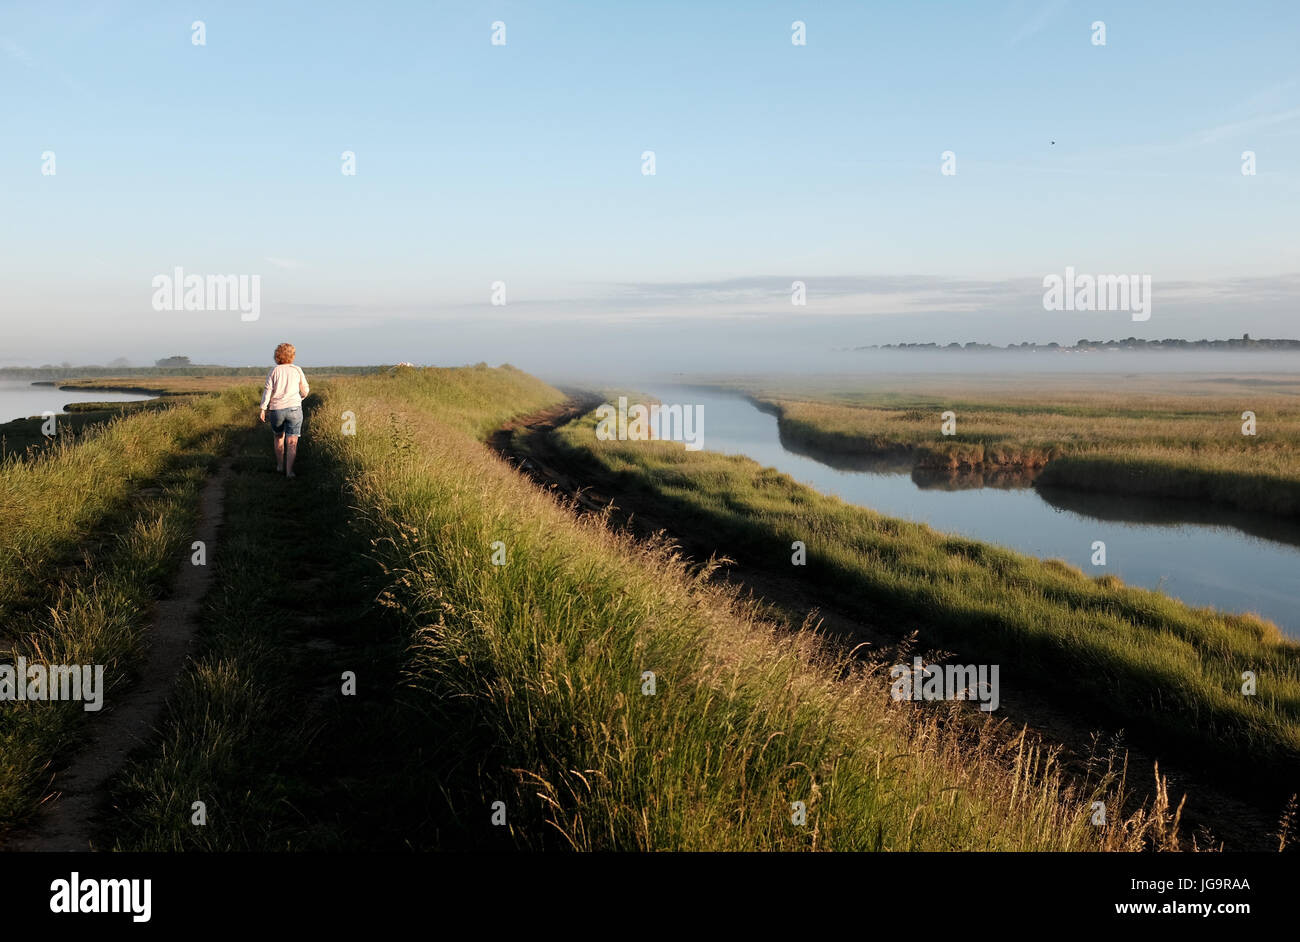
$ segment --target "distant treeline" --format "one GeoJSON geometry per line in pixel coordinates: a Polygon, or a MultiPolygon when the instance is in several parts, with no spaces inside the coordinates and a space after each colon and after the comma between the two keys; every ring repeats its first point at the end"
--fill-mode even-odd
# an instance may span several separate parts
{"type": "Polygon", "coordinates": [[[1181,339],[1148,340],[1132,337],[1120,340],[1095,340],[1081,339],[1073,345],[1062,345],[1054,342],[1043,345],[1031,342],[1001,346],[974,342],[941,344],[933,343],[903,343],[854,347],[853,350],[884,349],[911,350],[1045,351],[1064,352],[1085,352],[1097,350],[1233,351],[1300,351],[1300,339],[1253,339],[1247,334],[1238,339],[1211,340],[1203,339],[1194,341],[1181,339]]]}
{"type": "MultiPolygon", "coordinates": [[[[237,367],[195,364],[182,367],[155,367],[56,366],[46,365],[39,367],[0,367],[0,379],[52,380],[79,379],[98,377],[230,376],[264,376],[271,365],[237,367]]],[[[358,374],[373,373],[388,368],[384,366],[316,366],[308,368],[317,374],[358,374]]]]}

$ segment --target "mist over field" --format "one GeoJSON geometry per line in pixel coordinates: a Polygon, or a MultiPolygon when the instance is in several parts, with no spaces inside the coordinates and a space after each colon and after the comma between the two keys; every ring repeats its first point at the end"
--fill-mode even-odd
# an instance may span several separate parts
{"type": "MultiPolygon", "coordinates": [[[[1070,346],[1080,339],[1119,340],[1132,336],[1197,340],[1239,338],[1247,331],[1222,329],[1205,333],[1163,332],[1112,319],[1111,324],[1075,325],[1076,331],[990,335],[973,327],[948,331],[898,325],[898,330],[872,325],[869,329],[844,318],[774,319],[739,317],[728,321],[675,319],[635,320],[628,324],[563,322],[521,325],[471,320],[431,322],[427,329],[392,333],[359,332],[345,340],[336,335],[292,331],[304,368],[340,365],[389,365],[403,361],[419,365],[510,364],[550,380],[615,383],[634,378],[661,379],[678,374],[804,373],[815,376],[909,373],[1050,373],[1285,372],[1300,369],[1300,353],[1276,352],[1095,350],[1091,351],[907,350],[853,349],[899,342],[1059,343],[1070,346]]],[[[150,366],[163,355],[186,355],[195,363],[233,366],[268,365],[270,351],[282,337],[269,322],[256,322],[232,332],[259,337],[255,342],[232,342],[226,331],[202,339],[153,342],[146,353],[124,353],[132,367],[150,366]]],[[[67,361],[75,365],[104,365],[123,353],[111,346],[77,352],[61,346],[48,346],[32,357],[5,356],[0,366],[30,366],[67,361]]],[[[1290,337],[1290,333],[1249,332],[1253,338],[1290,337]]]]}
{"type": "Polygon", "coordinates": [[[670,354],[652,362],[626,362],[620,370],[600,363],[538,366],[535,371],[549,379],[619,384],[637,380],[661,380],[702,375],[739,375],[750,373],[805,375],[828,379],[840,375],[847,381],[863,375],[966,374],[1017,375],[1111,374],[1224,373],[1256,374],[1296,371],[1300,366],[1300,354],[1186,352],[1152,353],[1127,351],[1079,353],[973,351],[947,352],[868,350],[854,351],[798,350],[740,350],[707,355],[685,352],[674,359],[670,354]]]}

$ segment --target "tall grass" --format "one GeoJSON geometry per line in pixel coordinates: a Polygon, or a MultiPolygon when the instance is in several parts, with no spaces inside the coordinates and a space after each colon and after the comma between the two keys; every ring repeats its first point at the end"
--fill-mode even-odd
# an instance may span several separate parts
{"type": "MultiPolygon", "coordinates": [[[[79,439],[60,442],[32,461],[9,461],[0,466],[0,626],[0,658],[10,661],[21,655],[30,663],[104,665],[109,703],[129,681],[145,639],[151,604],[188,554],[200,489],[215,457],[224,453],[231,431],[241,415],[248,421],[252,387],[182,406],[124,416],[91,430],[79,439]]],[[[42,798],[54,762],[72,745],[85,714],[80,703],[8,702],[0,704],[0,830],[28,815],[42,798]]]]}
{"type": "Polygon", "coordinates": [[[486,450],[479,440],[504,418],[558,401],[559,393],[513,370],[408,371],[392,377],[337,380],[324,392],[320,415],[355,414],[356,435],[329,421],[316,423],[318,443],[341,469],[357,523],[386,574],[381,600],[410,627],[407,680],[435,736],[426,757],[456,829],[487,841],[494,802],[503,802],[511,843],[521,848],[652,849],[1101,850],[1174,843],[1168,814],[1147,812],[1100,829],[1090,824],[1089,802],[1121,784],[1115,771],[1084,789],[1066,784],[1052,754],[997,725],[947,706],[932,708],[890,701],[879,668],[834,652],[809,632],[786,632],[763,618],[754,605],[713,584],[665,545],[637,542],[595,517],[577,517],[486,450]],[[807,804],[807,824],[792,824],[793,801],[807,804]],[[654,672],[655,691],[646,694],[647,672],[654,672]],[[491,559],[504,546],[505,565],[491,559]]]}
{"type": "Polygon", "coordinates": [[[653,507],[658,519],[675,520],[692,532],[707,532],[742,563],[790,572],[790,547],[795,540],[807,545],[807,564],[794,574],[819,592],[898,638],[916,631],[925,643],[1003,665],[1003,684],[1045,689],[1081,718],[1154,734],[1162,749],[1193,756],[1199,767],[1214,769],[1281,795],[1300,767],[1300,646],[1285,639],[1274,625],[1254,617],[1191,608],[1157,592],[1127,586],[1112,576],[1095,580],[1058,561],[1044,561],[879,514],[818,493],[744,457],[684,451],[679,443],[597,441],[591,415],[561,430],[559,442],[593,481],[604,481],[616,493],[636,496],[635,507],[653,507]],[[1260,679],[1257,696],[1242,695],[1242,672],[1250,670],[1260,679]]]}
{"type": "Polygon", "coordinates": [[[9,460],[0,466],[0,528],[6,536],[0,547],[0,616],[8,604],[48,584],[51,564],[61,555],[67,555],[90,531],[101,530],[114,512],[123,510],[132,491],[182,456],[200,447],[219,425],[230,421],[238,405],[246,408],[251,388],[213,399],[205,399],[156,414],[121,415],[86,431],[82,436],[60,441],[32,461],[9,460]]]}

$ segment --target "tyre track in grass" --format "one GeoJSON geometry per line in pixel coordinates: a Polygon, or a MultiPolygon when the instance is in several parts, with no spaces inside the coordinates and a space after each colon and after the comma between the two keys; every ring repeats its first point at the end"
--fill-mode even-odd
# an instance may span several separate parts
{"type": "MultiPolygon", "coordinates": [[[[53,789],[32,821],[13,833],[3,850],[23,852],[58,852],[95,850],[97,818],[106,796],[110,780],[122,766],[130,752],[153,737],[168,696],[183,667],[198,624],[199,605],[214,580],[210,565],[191,565],[188,557],[180,566],[170,593],[153,607],[145,654],[135,683],[125,692],[120,703],[105,702],[105,708],[87,725],[85,741],[64,770],[54,776],[53,789]]],[[[199,522],[193,539],[204,542],[207,561],[213,558],[223,517],[225,489],[231,474],[231,459],[226,456],[205,483],[198,500],[199,522]]]]}

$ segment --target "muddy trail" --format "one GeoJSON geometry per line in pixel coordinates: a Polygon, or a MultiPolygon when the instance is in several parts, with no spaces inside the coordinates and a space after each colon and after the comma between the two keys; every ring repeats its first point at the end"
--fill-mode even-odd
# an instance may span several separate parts
{"type": "MultiPolygon", "coordinates": [[[[96,850],[97,818],[108,793],[108,785],[132,751],[153,739],[169,695],[186,662],[187,654],[198,628],[199,606],[214,580],[211,565],[191,565],[188,560],[180,566],[170,592],[154,604],[148,634],[148,648],[138,667],[139,677],[122,695],[119,703],[109,703],[95,721],[86,725],[85,739],[63,769],[54,775],[51,793],[31,821],[12,832],[1,850],[48,852],[96,850]]],[[[225,490],[231,474],[231,459],[225,458],[205,483],[199,497],[199,520],[193,539],[203,542],[209,559],[213,558],[224,513],[225,490]]]]}
{"type": "MultiPolygon", "coordinates": [[[[1129,742],[1123,729],[1104,729],[1086,725],[1041,690],[1024,689],[1002,693],[999,712],[1006,736],[1014,736],[1025,726],[1050,747],[1058,747],[1065,772],[1081,781],[1110,752],[1117,752],[1120,764],[1127,753],[1126,787],[1131,798],[1149,805],[1157,799],[1157,773],[1166,780],[1168,794],[1174,808],[1186,794],[1180,829],[1183,848],[1204,850],[1247,851],[1277,851],[1280,809],[1263,808],[1181,763],[1159,759],[1141,743],[1129,742]]],[[[661,515],[650,498],[621,489],[610,477],[577,464],[554,441],[554,431],[590,411],[603,400],[585,391],[565,390],[571,397],[567,402],[509,422],[490,436],[488,444],[520,471],[586,513],[611,513],[611,522],[643,538],[665,532],[691,559],[701,563],[713,556],[731,559],[736,555],[702,528],[692,529],[689,522],[661,515]]],[[[718,578],[765,602],[793,628],[811,623],[835,642],[851,647],[861,645],[866,656],[895,658],[921,654],[928,660],[951,654],[915,646],[914,640],[869,619],[817,597],[799,579],[753,566],[720,568],[718,578]]]]}

